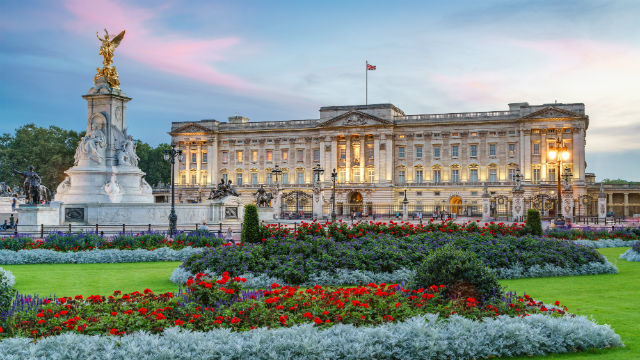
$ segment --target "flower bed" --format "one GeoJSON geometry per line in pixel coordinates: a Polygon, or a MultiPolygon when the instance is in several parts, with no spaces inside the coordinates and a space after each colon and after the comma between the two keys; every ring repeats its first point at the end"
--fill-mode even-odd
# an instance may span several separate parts
{"type": "Polygon", "coordinates": [[[261,244],[248,244],[243,246],[223,247],[208,249],[188,259],[183,265],[184,269],[192,273],[197,273],[207,270],[218,275],[227,270],[235,274],[263,274],[269,277],[278,278],[289,284],[300,284],[310,280],[313,275],[323,272],[335,273],[336,269],[368,271],[374,273],[389,273],[402,269],[414,270],[433,249],[452,243],[457,247],[470,250],[477,254],[487,266],[493,269],[520,267],[526,269],[536,266],[553,266],[569,270],[588,264],[597,263],[606,264],[606,259],[594,249],[575,245],[568,241],[529,236],[516,237],[512,236],[489,237],[474,233],[456,233],[446,234],[439,232],[400,237],[386,234],[368,234],[359,238],[340,241],[330,238],[310,236],[301,237],[292,235],[280,240],[273,239],[261,244]]]}
{"type": "Polygon", "coordinates": [[[602,248],[623,247],[628,247],[638,243],[640,240],[633,240],[611,239],[600,239],[598,240],[571,240],[575,244],[595,248],[602,248]]]}
{"type": "Polygon", "coordinates": [[[319,286],[303,289],[272,284],[271,289],[252,292],[242,292],[243,278],[231,278],[227,274],[217,281],[201,275],[188,283],[186,294],[155,294],[149,290],[125,294],[116,291],[112,296],[69,297],[37,300],[42,305],[25,307],[8,315],[0,330],[0,353],[26,357],[34,353],[47,357],[56,357],[63,352],[66,357],[83,358],[99,353],[106,358],[154,358],[158,356],[207,357],[212,355],[247,358],[293,357],[298,358],[403,358],[446,357],[451,359],[540,354],[555,352],[565,352],[622,345],[619,337],[607,325],[598,325],[583,317],[575,317],[557,302],[552,306],[536,301],[527,295],[506,294],[493,302],[481,304],[473,298],[449,299],[442,297],[442,286],[411,290],[401,288],[397,285],[378,284],[334,289],[319,286]]]}
{"type": "Polygon", "coordinates": [[[577,229],[550,229],[544,232],[546,236],[555,238],[573,240],[591,240],[608,239],[631,240],[640,240],[640,228],[619,227],[611,231],[607,229],[591,229],[587,228],[577,229]]]}
{"type": "MultiPolygon", "coordinates": [[[[299,285],[306,286],[312,286],[316,284],[331,285],[335,286],[374,282],[379,283],[409,283],[416,273],[412,270],[401,269],[388,273],[376,273],[369,271],[337,269],[333,272],[323,271],[309,275],[309,280],[299,285]]],[[[509,279],[543,277],[588,275],[597,274],[613,274],[618,273],[618,269],[608,261],[604,263],[596,262],[586,264],[571,268],[564,268],[551,265],[540,266],[536,265],[528,268],[519,267],[492,269],[499,279],[509,279]]],[[[262,274],[243,273],[239,276],[247,279],[246,285],[250,288],[268,287],[272,283],[288,284],[284,280],[262,274]]],[[[176,284],[184,284],[189,277],[196,275],[179,266],[172,273],[169,280],[176,284]]],[[[206,271],[210,276],[216,276],[216,274],[206,271]]]]}
{"type": "Polygon", "coordinates": [[[188,246],[193,247],[215,247],[223,244],[224,240],[212,232],[199,230],[190,232],[178,232],[173,239],[169,239],[167,234],[158,232],[122,233],[110,238],[93,233],[69,233],[57,232],[48,234],[43,240],[37,240],[19,235],[0,239],[0,249],[13,250],[13,251],[33,249],[46,249],[65,252],[69,251],[104,250],[108,249],[129,250],[140,249],[153,250],[164,247],[176,250],[180,250],[188,246]]]}
{"type": "Polygon", "coordinates": [[[632,248],[628,250],[624,253],[620,255],[620,258],[623,259],[630,261],[640,261],[640,242],[635,243],[632,248]]]}
{"type": "Polygon", "coordinates": [[[0,264],[9,265],[38,264],[86,263],[121,263],[144,262],[169,261],[184,261],[195,254],[201,252],[204,248],[197,248],[187,247],[177,250],[165,247],[162,247],[155,250],[135,249],[137,250],[92,250],[72,252],[65,252],[46,249],[22,250],[17,251],[7,250],[0,250],[0,264]]]}

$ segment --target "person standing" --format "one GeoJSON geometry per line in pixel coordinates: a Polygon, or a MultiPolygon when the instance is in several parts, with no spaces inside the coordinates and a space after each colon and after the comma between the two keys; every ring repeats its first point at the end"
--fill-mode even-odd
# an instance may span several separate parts
{"type": "Polygon", "coordinates": [[[17,196],[18,195],[14,194],[11,201],[11,206],[12,212],[16,212],[15,211],[17,204],[17,196]]]}
{"type": "Polygon", "coordinates": [[[235,240],[234,242],[232,229],[233,228],[229,227],[225,235],[225,240],[234,244],[235,246],[235,240]]]}

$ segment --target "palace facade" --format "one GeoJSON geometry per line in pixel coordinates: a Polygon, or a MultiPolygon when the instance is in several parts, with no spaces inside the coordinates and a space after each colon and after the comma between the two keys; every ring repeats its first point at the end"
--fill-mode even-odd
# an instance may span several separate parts
{"type": "Polygon", "coordinates": [[[548,150],[556,146],[558,139],[568,150],[570,155],[561,165],[561,173],[570,173],[563,181],[563,196],[573,197],[575,205],[574,214],[594,214],[599,189],[586,178],[585,143],[589,120],[583,103],[531,105],[524,102],[509,104],[506,110],[483,112],[408,115],[392,104],[321,107],[318,119],[278,121],[253,121],[241,116],[230,117],[227,122],[208,120],[172,123],[171,131],[172,143],[184,152],[185,160],[177,164],[174,174],[180,202],[198,202],[206,199],[212,186],[221,179],[231,180],[246,201],[253,201],[253,194],[261,184],[272,185],[277,181],[271,171],[277,166],[283,171],[278,181],[282,190],[282,212],[309,212],[314,180],[312,168],[318,164],[325,170],[321,177],[325,217],[330,210],[332,180],[330,174],[333,168],[337,170],[336,199],[336,213],[345,215],[352,213],[385,215],[397,212],[405,192],[412,210],[429,213],[441,210],[468,215],[478,214],[485,185],[492,199],[492,212],[508,215],[515,174],[519,170],[523,177],[522,186],[528,206],[540,208],[546,216],[554,216],[557,184],[557,164],[547,158],[548,150]]]}

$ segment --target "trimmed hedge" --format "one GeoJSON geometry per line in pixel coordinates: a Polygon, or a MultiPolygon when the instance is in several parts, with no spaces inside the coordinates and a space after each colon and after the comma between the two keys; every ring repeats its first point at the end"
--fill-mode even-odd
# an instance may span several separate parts
{"type": "Polygon", "coordinates": [[[607,325],[598,325],[583,316],[557,318],[536,314],[523,318],[503,316],[474,321],[455,315],[444,321],[432,314],[410,318],[405,322],[391,323],[375,327],[356,327],[349,325],[336,325],[321,331],[310,324],[271,330],[264,328],[243,332],[234,332],[224,329],[202,332],[194,332],[172,328],[156,335],[140,332],[120,337],[112,336],[88,336],[69,333],[45,338],[34,343],[31,339],[13,338],[0,341],[0,352],[5,359],[44,358],[94,358],[98,353],[101,358],[112,359],[205,358],[262,359],[286,358],[293,359],[361,358],[380,359],[459,359],[538,355],[582,351],[591,349],[623,346],[620,337],[607,325]]]}
{"type": "Polygon", "coordinates": [[[258,210],[257,206],[252,204],[247,204],[244,209],[244,218],[242,230],[241,234],[241,238],[243,243],[257,243],[261,241],[261,237],[260,232],[261,227],[258,214],[258,210]]]}
{"type": "Polygon", "coordinates": [[[249,244],[208,249],[188,259],[183,265],[186,270],[196,273],[206,270],[219,274],[226,271],[234,275],[249,273],[264,274],[269,277],[279,278],[290,284],[301,284],[307,282],[311,276],[325,272],[333,273],[338,269],[369,271],[375,273],[387,273],[402,269],[416,269],[432,251],[447,244],[452,244],[457,248],[473,251],[486,265],[493,269],[503,268],[543,266],[552,265],[570,270],[594,262],[606,263],[605,258],[596,250],[576,245],[571,242],[541,237],[525,236],[521,237],[509,236],[491,237],[473,233],[459,233],[445,234],[437,232],[400,237],[386,234],[372,234],[348,241],[337,241],[332,238],[305,236],[302,240],[292,236],[259,244],[249,244]]]}
{"type": "Polygon", "coordinates": [[[526,219],[527,219],[526,224],[526,228],[528,233],[539,236],[543,234],[541,220],[539,211],[536,209],[528,209],[526,219]]]}
{"type": "MultiPolygon", "coordinates": [[[[404,268],[389,273],[387,272],[377,273],[369,271],[342,269],[337,269],[333,272],[324,271],[310,275],[309,280],[301,284],[301,286],[313,286],[317,284],[339,286],[366,283],[379,283],[396,284],[409,283],[415,275],[415,271],[404,268]]],[[[604,263],[595,262],[572,268],[563,268],[552,265],[536,266],[526,268],[519,266],[508,268],[493,269],[499,279],[509,279],[562,276],[574,276],[600,274],[618,274],[618,269],[608,261],[604,263]]],[[[238,276],[247,279],[245,286],[249,288],[269,288],[271,284],[276,283],[286,285],[293,285],[279,278],[261,274],[244,273],[238,276]]],[[[196,276],[179,265],[172,273],[170,281],[179,285],[184,284],[191,277],[196,276]]],[[[218,275],[205,270],[205,273],[217,278],[218,275]]]]}
{"type": "Polygon", "coordinates": [[[145,262],[170,261],[184,261],[193,255],[203,251],[203,248],[196,248],[186,247],[180,250],[175,250],[164,247],[153,250],[146,250],[142,249],[130,250],[118,250],[114,249],[104,250],[93,250],[74,252],[63,252],[45,249],[23,250],[16,251],[6,250],[0,250],[0,264],[9,265],[36,264],[77,263],[122,263],[145,262]]]}

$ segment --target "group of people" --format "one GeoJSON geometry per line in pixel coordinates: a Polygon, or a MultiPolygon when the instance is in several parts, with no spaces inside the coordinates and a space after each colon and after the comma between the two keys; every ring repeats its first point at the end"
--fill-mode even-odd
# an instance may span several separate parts
{"type": "MultiPolygon", "coordinates": [[[[233,237],[233,231],[231,227],[230,226],[224,236],[220,230],[218,232],[218,236],[224,239],[227,243],[231,243],[235,245],[236,243],[233,237]]],[[[203,221],[199,228],[201,230],[205,231],[209,231],[209,228],[206,222],[207,221],[203,221]]]]}
{"type": "Polygon", "coordinates": [[[3,224],[1,225],[0,226],[0,230],[4,231],[8,230],[15,229],[17,225],[17,219],[15,219],[13,214],[11,214],[9,220],[7,220],[5,219],[3,224]]]}

